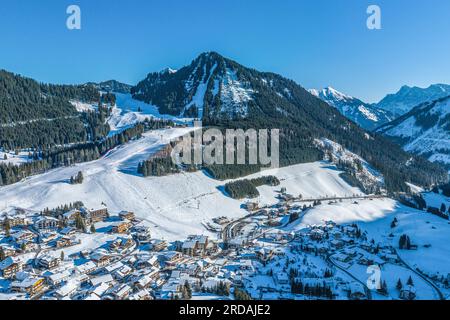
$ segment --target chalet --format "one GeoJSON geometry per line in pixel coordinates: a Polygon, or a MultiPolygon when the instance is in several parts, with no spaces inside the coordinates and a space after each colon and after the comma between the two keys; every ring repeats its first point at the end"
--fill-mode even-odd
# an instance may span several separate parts
{"type": "Polygon", "coordinates": [[[94,263],[96,263],[97,267],[100,268],[101,268],[110,264],[112,259],[112,257],[105,251],[97,251],[89,256],[91,257],[91,258],[94,263]]]}
{"type": "Polygon", "coordinates": [[[163,257],[166,264],[170,266],[174,266],[175,264],[179,262],[183,259],[182,255],[178,252],[174,251],[170,251],[170,252],[165,253],[163,257]]]}
{"type": "Polygon", "coordinates": [[[102,207],[102,208],[94,210],[95,209],[87,210],[85,212],[85,217],[88,221],[89,224],[100,222],[101,222],[108,218],[110,216],[106,207],[102,207]]]}
{"type": "Polygon", "coordinates": [[[207,248],[208,244],[208,237],[206,236],[201,235],[199,236],[194,236],[193,239],[197,244],[197,249],[203,252],[207,248]]]}
{"type": "Polygon", "coordinates": [[[11,283],[11,291],[14,292],[20,292],[27,293],[32,296],[33,296],[41,292],[44,288],[45,283],[45,279],[40,277],[34,278],[36,277],[28,277],[20,281],[15,281],[11,283]]]}
{"type": "Polygon", "coordinates": [[[38,244],[32,242],[26,241],[19,241],[16,243],[20,248],[20,252],[22,253],[26,253],[30,252],[35,251],[38,249],[38,244]]]}
{"type": "Polygon", "coordinates": [[[358,253],[355,249],[351,248],[345,248],[343,252],[349,256],[353,258],[354,256],[355,258],[358,253]]]}
{"type": "Polygon", "coordinates": [[[58,238],[58,234],[54,232],[44,232],[46,233],[42,233],[39,239],[40,241],[40,243],[48,244],[49,242],[53,241],[58,238]]]}
{"type": "Polygon", "coordinates": [[[258,260],[264,263],[272,259],[274,253],[272,249],[266,248],[261,248],[261,249],[256,252],[256,253],[258,260]]]}
{"type": "Polygon", "coordinates": [[[92,261],[89,261],[85,263],[74,268],[80,273],[83,274],[89,274],[95,271],[97,268],[96,264],[92,261]]]}
{"type": "Polygon", "coordinates": [[[229,223],[230,222],[228,218],[223,216],[222,217],[214,218],[213,217],[213,222],[219,225],[224,225],[229,223]]]}
{"type": "Polygon", "coordinates": [[[167,248],[168,245],[167,242],[168,241],[156,239],[151,241],[152,246],[152,250],[158,252],[159,252],[167,248]]]}
{"type": "Polygon", "coordinates": [[[79,287],[79,283],[76,281],[68,281],[67,283],[60,288],[55,292],[57,298],[58,297],[60,299],[64,299],[69,297],[73,295],[77,290],[79,287]]]}
{"type": "Polygon", "coordinates": [[[116,279],[121,282],[128,277],[132,273],[133,269],[127,265],[123,265],[122,267],[114,271],[113,275],[115,279],[116,279]]]}
{"type": "Polygon", "coordinates": [[[381,255],[382,259],[391,263],[399,263],[400,261],[398,255],[390,253],[386,253],[381,255]]]}
{"type": "Polygon", "coordinates": [[[258,203],[250,202],[243,204],[243,206],[242,207],[248,211],[252,211],[257,210],[259,206],[258,203]]]}
{"type": "Polygon", "coordinates": [[[17,272],[20,272],[22,269],[22,264],[20,261],[16,260],[11,257],[9,257],[0,262],[0,271],[3,277],[3,278],[7,279],[14,278],[17,272]]]}
{"type": "Polygon", "coordinates": [[[58,228],[60,224],[59,220],[55,218],[43,216],[37,219],[34,224],[35,229],[42,231],[49,230],[54,230],[58,228]]]}
{"type": "Polygon", "coordinates": [[[364,288],[360,283],[353,282],[354,283],[351,283],[348,292],[349,290],[349,295],[350,299],[355,300],[366,300],[367,298],[364,288]]]}
{"type": "Polygon", "coordinates": [[[351,256],[341,253],[338,253],[336,254],[332,257],[336,260],[346,263],[350,261],[351,261],[351,256]]]}
{"type": "Polygon", "coordinates": [[[143,226],[135,226],[133,230],[134,232],[134,236],[136,240],[143,244],[148,243],[151,241],[151,235],[150,228],[143,226]]]}
{"type": "Polygon", "coordinates": [[[109,247],[111,251],[117,251],[122,252],[131,248],[135,243],[132,238],[119,238],[117,239],[111,243],[109,247]]]}
{"type": "Polygon", "coordinates": [[[57,239],[55,243],[56,248],[62,248],[69,247],[73,245],[73,242],[71,238],[67,237],[62,237],[58,239],[57,239]]]}
{"type": "Polygon", "coordinates": [[[324,238],[325,234],[325,232],[321,229],[316,228],[312,230],[311,230],[310,234],[310,238],[314,240],[322,240],[324,238]]]}
{"type": "Polygon", "coordinates": [[[52,269],[53,269],[59,266],[61,262],[61,260],[60,258],[49,255],[44,255],[38,258],[38,264],[45,269],[49,270],[52,269]]]}
{"type": "Polygon", "coordinates": [[[197,249],[197,245],[196,241],[185,241],[182,245],[182,246],[181,250],[184,255],[194,256],[197,249]]]}
{"type": "Polygon", "coordinates": [[[130,228],[131,228],[131,224],[129,222],[125,221],[120,221],[120,222],[113,223],[111,231],[113,233],[123,234],[127,233],[130,228]]]}
{"type": "Polygon", "coordinates": [[[153,280],[149,275],[144,275],[135,280],[134,285],[137,288],[143,290],[141,289],[146,289],[150,287],[153,280]]]}
{"type": "Polygon", "coordinates": [[[416,289],[412,286],[408,286],[410,285],[403,287],[400,293],[400,299],[405,300],[414,300],[416,297],[416,289]]]}
{"type": "Polygon", "coordinates": [[[342,233],[341,232],[337,230],[333,230],[331,233],[331,235],[332,235],[334,239],[341,239],[342,235],[342,233]]]}
{"type": "Polygon", "coordinates": [[[214,254],[218,252],[219,248],[219,246],[217,242],[213,241],[208,241],[208,243],[205,250],[204,251],[204,255],[209,255],[207,256],[214,254]]]}
{"type": "Polygon", "coordinates": [[[0,246],[0,251],[2,251],[5,257],[12,257],[17,255],[15,248],[12,248],[14,247],[7,245],[3,244],[1,245],[0,246]]]}
{"type": "Polygon", "coordinates": [[[123,211],[119,213],[119,217],[123,220],[127,220],[131,221],[135,220],[135,214],[132,212],[127,211],[123,211]]]}
{"type": "Polygon", "coordinates": [[[5,215],[1,217],[0,218],[0,227],[2,227],[8,224],[10,228],[16,227],[19,226],[25,226],[28,224],[28,220],[25,215],[15,215],[11,216],[9,215],[5,215]]]}
{"type": "Polygon", "coordinates": [[[128,299],[130,300],[137,301],[144,301],[153,300],[153,298],[149,290],[145,289],[144,289],[130,295],[128,299]]]}
{"type": "MultiPolygon", "coordinates": [[[[105,275],[94,277],[89,279],[90,284],[94,287],[96,287],[100,285],[106,284],[108,288],[110,288],[116,283],[112,276],[109,274],[105,274],[105,275]]],[[[100,297],[103,294],[99,294],[100,297]]]]}
{"type": "Polygon", "coordinates": [[[284,272],[276,272],[273,277],[276,284],[281,285],[285,285],[289,284],[289,279],[288,275],[284,272]]]}
{"type": "Polygon", "coordinates": [[[137,269],[142,269],[154,267],[159,267],[160,265],[158,257],[156,255],[152,256],[147,255],[143,256],[140,256],[135,263],[136,270],[137,269]]]}
{"type": "Polygon", "coordinates": [[[342,249],[344,246],[344,242],[335,239],[330,242],[331,246],[336,249],[342,249]]]}
{"type": "Polygon", "coordinates": [[[114,281],[111,276],[111,281],[109,282],[99,282],[92,286],[94,286],[95,287],[91,294],[91,299],[94,300],[100,300],[101,297],[109,290],[114,286],[114,281]],[[92,298],[93,297],[95,297],[97,298],[92,298]]]}
{"type": "Polygon", "coordinates": [[[71,276],[71,272],[67,270],[65,270],[65,271],[53,274],[52,273],[49,277],[48,275],[47,281],[50,285],[55,286],[57,286],[64,282],[66,282],[71,276]]]}
{"type": "Polygon", "coordinates": [[[26,241],[34,241],[37,237],[37,235],[32,232],[26,230],[22,230],[11,234],[11,236],[15,242],[26,241]]]}
{"type": "Polygon", "coordinates": [[[121,284],[123,285],[119,285],[113,292],[113,294],[116,299],[123,300],[127,298],[132,291],[132,288],[125,284],[121,284]]]}
{"type": "Polygon", "coordinates": [[[275,256],[280,257],[284,257],[286,254],[286,250],[281,247],[276,247],[275,249],[274,247],[273,253],[275,256]]]}
{"type": "Polygon", "coordinates": [[[343,227],[343,232],[348,235],[351,236],[355,236],[357,234],[358,230],[356,227],[350,226],[349,227],[348,225],[343,227]]]}
{"type": "Polygon", "coordinates": [[[73,209],[63,214],[60,218],[62,220],[67,224],[71,225],[75,223],[76,219],[80,216],[81,216],[81,210],[75,209],[73,209]]]}
{"type": "Polygon", "coordinates": [[[60,234],[65,236],[67,237],[74,236],[77,232],[78,231],[74,228],[72,227],[66,227],[59,231],[60,234]]]}

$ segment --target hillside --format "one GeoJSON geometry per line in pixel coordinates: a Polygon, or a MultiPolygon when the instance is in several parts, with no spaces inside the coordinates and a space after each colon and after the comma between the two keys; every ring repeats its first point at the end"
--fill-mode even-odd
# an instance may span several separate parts
{"type": "Polygon", "coordinates": [[[403,116],[390,123],[386,124],[377,130],[382,133],[403,145],[405,150],[411,152],[425,156],[431,161],[438,162],[450,167],[450,97],[446,97],[430,102],[424,103],[418,106],[403,116]]]}
{"type": "Polygon", "coordinates": [[[91,86],[77,86],[42,84],[34,80],[10,73],[2,70],[0,74],[0,147],[10,150],[35,147],[40,148],[46,148],[50,146],[68,144],[88,140],[88,133],[86,123],[80,116],[75,107],[70,103],[71,99],[88,102],[101,99],[98,90],[91,86]]]}
{"type": "MultiPolygon", "coordinates": [[[[405,181],[423,185],[429,185],[448,178],[445,171],[419,157],[411,157],[395,144],[376,134],[369,134],[334,108],[313,95],[293,81],[273,73],[261,72],[243,66],[214,52],[200,54],[191,64],[176,71],[170,69],[157,73],[152,73],[130,91],[134,98],[156,106],[162,114],[203,118],[204,124],[224,128],[280,128],[280,161],[283,166],[299,163],[311,162],[323,159],[324,151],[314,145],[314,139],[325,138],[340,144],[345,148],[365,159],[385,176],[386,186],[389,191],[407,191],[405,181]],[[415,165],[407,166],[412,160],[415,165]]],[[[227,170],[234,170],[231,166],[227,170]]]]}
{"type": "Polygon", "coordinates": [[[356,123],[365,129],[370,131],[380,126],[385,123],[390,122],[394,118],[392,114],[371,104],[366,103],[354,97],[342,93],[330,87],[328,87],[321,90],[311,89],[309,92],[337,109],[343,115],[356,123]]]}
{"type": "MultiPolygon", "coordinates": [[[[190,173],[182,173],[165,177],[144,178],[136,173],[137,164],[159,149],[171,139],[189,132],[191,128],[177,128],[145,133],[142,138],[115,149],[98,160],[69,167],[55,169],[43,174],[31,177],[23,181],[10,186],[0,187],[0,210],[5,211],[15,207],[38,211],[81,200],[90,208],[97,208],[104,202],[112,213],[124,210],[133,211],[152,228],[152,236],[169,240],[181,239],[191,234],[203,234],[207,232],[202,224],[222,215],[232,218],[242,217],[246,212],[241,206],[243,201],[234,200],[223,193],[224,182],[213,179],[202,172],[190,173]],[[84,172],[84,183],[79,185],[71,185],[67,179],[80,171],[84,172]]],[[[249,176],[251,178],[274,174],[280,179],[281,185],[276,187],[264,186],[258,188],[261,195],[257,200],[262,204],[277,204],[276,196],[281,187],[285,187],[291,193],[295,195],[301,194],[305,197],[318,197],[326,195],[344,196],[362,192],[357,188],[352,187],[338,176],[342,172],[328,162],[317,162],[270,170],[249,176]]]]}
{"type": "Polygon", "coordinates": [[[87,83],[87,85],[91,85],[102,91],[119,93],[123,94],[127,94],[130,93],[132,86],[115,80],[107,80],[109,81],[105,81],[98,83],[87,83]]]}

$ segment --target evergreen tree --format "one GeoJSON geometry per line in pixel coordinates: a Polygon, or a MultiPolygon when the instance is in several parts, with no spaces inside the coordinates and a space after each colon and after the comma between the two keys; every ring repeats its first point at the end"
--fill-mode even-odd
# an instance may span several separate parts
{"type": "Polygon", "coordinates": [[[400,279],[399,278],[396,286],[397,290],[401,290],[403,287],[403,285],[400,279]]]}
{"type": "Polygon", "coordinates": [[[0,262],[4,260],[5,260],[6,256],[5,252],[4,251],[3,247],[0,247],[0,262]]]}
{"type": "Polygon", "coordinates": [[[4,228],[6,237],[10,237],[10,233],[11,227],[9,219],[5,219],[4,224],[4,228]]]}
{"type": "Polygon", "coordinates": [[[410,286],[414,286],[414,284],[413,280],[411,276],[410,275],[407,281],[407,285],[410,286]]]}
{"type": "Polygon", "coordinates": [[[86,232],[86,225],[84,219],[80,216],[82,215],[77,215],[75,220],[75,224],[76,228],[83,231],[84,232],[86,232]]]}

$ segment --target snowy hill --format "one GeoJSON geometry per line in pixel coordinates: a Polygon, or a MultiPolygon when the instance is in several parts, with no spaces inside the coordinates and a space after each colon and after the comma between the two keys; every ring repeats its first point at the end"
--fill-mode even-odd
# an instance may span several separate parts
{"type": "Polygon", "coordinates": [[[376,107],[394,113],[396,116],[400,116],[410,111],[415,107],[425,102],[429,102],[444,97],[450,96],[450,85],[444,84],[435,84],[425,88],[403,86],[397,93],[388,95],[378,103],[377,102],[376,107]]]}
{"type": "MultiPolygon", "coordinates": [[[[208,234],[202,223],[223,215],[236,219],[246,214],[241,207],[243,202],[232,199],[222,192],[223,182],[212,179],[202,172],[177,174],[165,177],[143,178],[136,173],[137,164],[159,149],[171,139],[188,132],[191,128],[184,129],[169,129],[146,133],[143,138],[115,149],[99,160],[70,167],[55,169],[44,174],[34,176],[13,185],[0,188],[0,210],[7,211],[13,207],[35,210],[55,207],[68,202],[83,201],[89,208],[96,208],[105,202],[112,213],[124,210],[133,211],[151,227],[155,236],[173,240],[183,238],[190,234],[208,234]],[[85,180],[81,185],[70,185],[68,179],[79,171],[83,172],[85,180]]],[[[341,172],[327,162],[317,162],[261,172],[250,177],[274,174],[281,180],[281,187],[286,187],[289,192],[296,195],[301,194],[305,197],[314,197],[326,195],[349,195],[362,192],[352,187],[339,177],[341,172]]],[[[275,196],[280,187],[263,186],[259,188],[261,194],[260,203],[277,204],[275,196]]]]}
{"type": "Polygon", "coordinates": [[[345,116],[367,130],[372,130],[382,125],[383,124],[393,120],[393,115],[388,111],[378,108],[375,106],[364,102],[356,98],[344,94],[331,87],[328,87],[321,90],[311,89],[309,92],[326,102],[340,111],[345,116]]]}
{"type": "Polygon", "coordinates": [[[381,127],[378,131],[398,141],[403,145],[405,150],[411,152],[423,155],[429,158],[429,161],[440,162],[450,166],[450,97],[447,97],[420,105],[396,120],[381,127]]]}

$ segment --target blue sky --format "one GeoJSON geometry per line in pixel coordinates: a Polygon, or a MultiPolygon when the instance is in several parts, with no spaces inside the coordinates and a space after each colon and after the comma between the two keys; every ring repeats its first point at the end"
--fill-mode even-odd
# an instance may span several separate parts
{"type": "Polygon", "coordinates": [[[245,65],[264,71],[273,71],[292,79],[307,88],[330,86],[370,102],[377,101],[388,93],[395,92],[404,84],[424,87],[434,83],[450,83],[450,0],[411,1],[403,0],[244,0],[215,1],[211,0],[26,0],[0,0],[0,67],[41,81],[59,83],[77,83],[115,79],[133,84],[145,77],[148,72],[157,71],[166,67],[178,68],[187,64],[201,52],[216,51],[245,65]],[[366,25],[366,10],[369,4],[378,4],[382,11],[382,30],[367,30],[366,25]],[[66,28],[66,8],[71,4],[79,5],[82,13],[82,30],[71,31],[66,28]]]}

